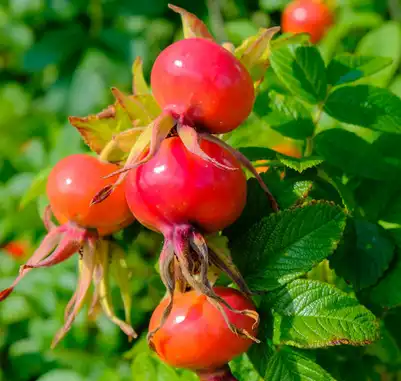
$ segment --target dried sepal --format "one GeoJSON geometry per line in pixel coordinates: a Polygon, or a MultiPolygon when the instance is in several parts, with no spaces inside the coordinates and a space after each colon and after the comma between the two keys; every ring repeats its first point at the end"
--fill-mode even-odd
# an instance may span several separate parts
{"type": "MultiPolygon", "coordinates": [[[[148,343],[151,349],[154,349],[152,342],[153,337],[159,329],[163,326],[171,312],[173,307],[174,292],[176,288],[175,279],[174,252],[174,250],[171,238],[166,238],[160,256],[159,260],[159,264],[160,274],[162,281],[166,287],[167,293],[167,297],[169,298],[169,302],[161,317],[159,325],[153,330],[148,333],[147,337],[148,343]]],[[[178,284],[180,285],[181,280],[179,277],[178,284]]]]}
{"type": "Polygon", "coordinates": [[[122,330],[125,334],[131,338],[136,338],[137,336],[136,332],[128,322],[125,322],[117,317],[115,313],[111,298],[110,283],[110,253],[109,248],[110,243],[105,240],[98,241],[97,258],[98,261],[102,270],[98,288],[99,290],[99,300],[103,311],[108,318],[122,330]]]}
{"type": "MultiPolygon", "coordinates": [[[[190,288],[207,297],[210,303],[214,305],[221,313],[231,331],[236,334],[250,339],[256,342],[260,342],[247,331],[237,327],[230,322],[226,313],[224,307],[235,313],[248,316],[255,321],[254,326],[259,325],[259,316],[256,311],[246,310],[238,310],[231,307],[223,298],[216,294],[208,276],[209,265],[210,261],[209,254],[209,250],[206,242],[201,234],[191,226],[183,224],[175,227],[169,236],[165,237],[165,241],[161,257],[160,267],[163,281],[167,288],[170,299],[169,307],[164,312],[162,321],[164,322],[168,317],[172,307],[174,289],[171,284],[172,280],[175,282],[177,274],[174,266],[171,266],[172,260],[172,254],[178,263],[179,273],[179,282],[185,281],[190,288]]],[[[148,339],[155,335],[153,331],[148,339]]],[[[161,329],[162,323],[161,323],[157,329],[161,329]]]]}
{"type": "Polygon", "coordinates": [[[213,37],[204,23],[195,15],[189,12],[184,9],[174,5],[168,4],[169,8],[180,15],[182,20],[184,36],[186,38],[201,38],[208,39],[214,41],[213,37]]]}
{"type": "Polygon", "coordinates": [[[76,290],[76,292],[73,297],[74,298],[73,307],[69,309],[69,313],[66,314],[66,320],[64,325],[57,333],[52,343],[51,347],[54,348],[70,329],[75,319],[83,305],[87,294],[91,284],[95,266],[95,250],[96,244],[95,240],[91,239],[84,244],[82,252],[82,265],[76,290]]]}
{"type": "Polygon", "coordinates": [[[280,26],[267,29],[263,28],[259,30],[258,34],[247,39],[235,50],[235,55],[244,65],[247,68],[251,75],[256,87],[260,84],[269,65],[270,49],[270,42],[274,35],[280,31],[280,26]]]}
{"type": "Polygon", "coordinates": [[[221,169],[226,170],[238,170],[238,168],[228,166],[219,162],[208,155],[203,151],[200,145],[200,139],[199,135],[196,130],[192,127],[184,124],[178,124],[177,129],[178,135],[188,151],[197,156],[221,169]]]}
{"type": "Polygon", "coordinates": [[[150,93],[150,89],[144,77],[143,70],[143,61],[141,57],[136,57],[136,58],[133,63],[132,68],[133,81],[132,85],[133,89],[133,94],[135,95],[148,94],[150,93]]]}
{"type": "Polygon", "coordinates": [[[223,44],[222,42],[222,47],[223,47],[228,51],[234,55],[235,55],[235,48],[234,44],[233,44],[229,42],[224,42],[223,44]]]}
{"type": "Polygon", "coordinates": [[[11,286],[4,290],[0,291],[0,302],[7,298],[11,293],[19,282],[25,277],[32,267],[36,265],[50,254],[55,248],[59,242],[61,238],[62,233],[58,230],[53,230],[48,233],[38,248],[33,254],[30,258],[25,265],[21,266],[19,274],[11,286]]]}
{"type": "Polygon", "coordinates": [[[135,126],[143,126],[147,125],[153,121],[161,112],[160,108],[151,94],[133,95],[129,96],[125,94],[116,88],[112,88],[112,92],[118,103],[127,113],[132,123],[130,127],[135,126]]]}
{"type": "Polygon", "coordinates": [[[216,235],[210,235],[205,237],[206,243],[209,250],[209,254],[210,262],[218,269],[222,272],[229,276],[229,277],[239,288],[241,292],[248,296],[252,296],[252,294],[240,272],[234,263],[232,259],[230,251],[228,247],[228,240],[226,236],[220,235],[214,234],[216,235]]]}
{"type": "Polygon", "coordinates": [[[69,121],[72,126],[75,127],[91,150],[99,154],[112,138],[114,134],[132,127],[132,124],[130,118],[120,105],[116,104],[111,106],[99,113],[85,117],[80,117],[70,116],[69,121]]]}
{"type": "Polygon", "coordinates": [[[134,144],[123,168],[112,173],[104,178],[110,178],[119,175],[118,178],[112,186],[107,186],[99,191],[92,199],[91,204],[95,204],[104,201],[113,191],[113,190],[123,182],[129,170],[133,169],[149,161],[157,152],[162,142],[168,135],[174,126],[175,124],[175,120],[170,113],[162,113],[143,130],[134,144]]]}

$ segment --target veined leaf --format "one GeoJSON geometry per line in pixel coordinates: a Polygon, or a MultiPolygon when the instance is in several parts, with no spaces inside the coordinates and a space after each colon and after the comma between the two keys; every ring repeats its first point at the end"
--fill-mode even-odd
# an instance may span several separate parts
{"type": "Polygon", "coordinates": [[[334,86],[343,84],[349,82],[354,82],[364,77],[370,76],[384,69],[393,63],[391,58],[372,56],[366,56],[346,54],[340,54],[331,61],[327,69],[327,73],[328,83],[334,86]]]}
{"type": "Polygon", "coordinates": [[[325,104],[324,110],[331,116],[339,121],[383,132],[397,133],[401,133],[401,99],[389,91],[389,90],[367,85],[358,85],[356,86],[346,86],[336,89],[328,98],[325,104]]]}
{"type": "Polygon", "coordinates": [[[311,348],[331,346],[344,344],[351,345],[366,345],[378,339],[379,327],[374,314],[360,304],[356,298],[350,296],[331,285],[317,281],[303,280],[294,280],[284,287],[269,294],[268,298],[273,312],[274,320],[274,326],[273,343],[278,344],[285,344],[305,348],[311,348]]]}
{"type": "Polygon", "coordinates": [[[292,45],[285,45],[277,49],[273,49],[270,57],[271,65],[278,78],[283,82],[291,93],[307,102],[311,104],[317,104],[325,99],[327,89],[325,64],[317,48],[313,46],[304,46],[297,44],[292,45]]]}
{"type": "Polygon", "coordinates": [[[251,289],[256,290],[272,290],[285,284],[307,272],[315,265],[331,254],[337,246],[345,226],[345,215],[341,208],[325,202],[315,202],[294,209],[281,212],[270,215],[240,231],[235,230],[235,235],[227,234],[230,240],[230,247],[234,261],[240,270],[251,289]]]}
{"type": "Polygon", "coordinates": [[[268,368],[264,379],[267,381],[334,381],[336,380],[327,372],[303,353],[293,350],[288,347],[284,347],[271,358],[268,364],[268,368]]]}

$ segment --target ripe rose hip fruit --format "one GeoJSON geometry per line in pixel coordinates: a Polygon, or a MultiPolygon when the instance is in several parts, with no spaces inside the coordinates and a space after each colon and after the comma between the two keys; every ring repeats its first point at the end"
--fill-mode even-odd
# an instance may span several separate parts
{"type": "Polygon", "coordinates": [[[171,137],[163,141],[159,150],[153,158],[139,167],[131,170],[126,179],[125,191],[128,204],[135,217],[148,228],[161,232],[167,236],[176,225],[190,224],[204,232],[212,233],[223,229],[235,221],[241,213],[245,205],[246,199],[246,178],[238,162],[231,153],[214,143],[202,139],[200,144],[203,151],[218,162],[233,167],[233,170],[220,169],[187,150],[181,140],[177,137],[171,137]]]}
{"type": "Polygon", "coordinates": [[[252,109],[255,97],[253,82],[246,68],[232,54],[216,43],[202,38],[191,38],[175,42],[160,53],[154,64],[151,74],[151,86],[154,96],[159,104],[163,109],[172,111],[176,115],[182,117],[186,122],[211,133],[223,133],[231,131],[240,125],[248,116],[252,109]]]}
{"type": "MultiPolygon", "coordinates": [[[[229,328],[221,313],[208,300],[206,296],[193,291],[178,293],[174,295],[172,311],[163,325],[154,335],[151,342],[152,346],[161,359],[171,366],[196,370],[211,370],[221,368],[235,357],[247,351],[252,344],[252,340],[235,334],[229,328]]],[[[217,287],[213,290],[234,309],[241,311],[246,310],[255,310],[255,307],[251,301],[238,291],[230,288],[217,287]]],[[[257,335],[257,328],[253,319],[248,316],[234,312],[224,307],[225,312],[230,323],[239,328],[245,330],[253,336],[257,335]]],[[[169,302],[168,299],[164,299],[155,310],[150,320],[149,331],[153,331],[160,323],[163,313],[169,302]]]]}
{"type": "Polygon", "coordinates": [[[316,43],[320,41],[328,29],[334,22],[334,17],[332,12],[328,6],[321,0],[295,0],[286,7],[282,15],[282,24],[283,32],[298,33],[309,33],[311,37],[311,42],[316,43]]]}
{"type": "Polygon", "coordinates": [[[47,184],[47,193],[50,203],[51,208],[59,222],[63,224],[68,221],[72,221],[83,227],[92,228],[96,228],[101,235],[108,234],[117,231],[126,226],[134,220],[125,200],[124,189],[119,187],[102,203],[90,206],[90,203],[93,197],[99,190],[112,182],[114,180],[107,179],[103,179],[103,177],[117,170],[118,166],[112,164],[100,162],[97,158],[88,155],[80,154],[76,154],[67,157],[57,163],[50,173],[47,184]]]}
{"type": "MultiPolygon", "coordinates": [[[[44,220],[48,233],[44,238],[40,245],[20,271],[19,275],[10,287],[0,292],[0,302],[8,297],[22,278],[33,268],[49,267],[64,261],[73,255],[79,252],[82,259],[76,292],[67,306],[65,316],[65,325],[57,334],[53,342],[54,347],[68,331],[84,302],[93,278],[101,290],[100,302],[107,316],[123,330],[128,336],[137,337],[129,322],[128,317],[125,322],[117,318],[110,303],[110,298],[107,291],[109,287],[108,272],[112,252],[117,255],[110,242],[99,237],[112,233],[126,226],[134,220],[126,202],[123,188],[117,190],[106,200],[102,203],[97,205],[91,205],[91,200],[98,191],[111,182],[102,178],[119,169],[115,165],[104,163],[91,156],[79,154],[69,156],[57,163],[49,175],[47,186],[47,194],[51,205],[47,210],[44,220]],[[62,225],[56,226],[51,220],[51,211],[62,225]]],[[[124,260],[119,252],[119,263],[124,260]]]]}
{"type": "MultiPolygon", "coordinates": [[[[220,300],[213,290],[211,283],[208,278],[210,264],[226,273],[240,288],[245,293],[250,293],[241,275],[227,255],[211,249],[201,233],[215,233],[233,223],[241,213],[246,203],[246,178],[238,162],[230,152],[213,142],[203,139],[199,143],[203,151],[212,158],[223,164],[230,165],[234,169],[228,170],[219,168],[186,149],[179,137],[169,137],[162,142],[160,148],[153,158],[140,166],[131,170],[127,176],[125,186],[127,202],[136,219],[149,228],[162,233],[164,237],[164,244],[159,258],[160,275],[170,295],[174,288],[185,289],[187,285],[200,293],[206,294],[216,302],[220,300]],[[178,266],[172,266],[174,262],[178,266]]],[[[169,311],[168,307],[165,311],[167,317],[169,311]]],[[[254,316],[254,321],[259,318],[254,316]]]]}

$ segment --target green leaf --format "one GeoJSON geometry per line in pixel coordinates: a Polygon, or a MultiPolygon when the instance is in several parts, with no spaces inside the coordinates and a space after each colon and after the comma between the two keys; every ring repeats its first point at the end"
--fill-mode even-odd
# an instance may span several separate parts
{"type": "Polygon", "coordinates": [[[394,245],[387,237],[384,230],[377,225],[363,220],[350,220],[348,229],[344,235],[344,241],[330,259],[330,264],[334,269],[338,275],[342,277],[353,285],[357,291],[375,284],[388,268],[394,255],[394,245]]]}
{"type": "Polygon", "coordinates": [[[378,338],[378,324],[374,315],[359,303],[357,299],[326,283],[309,280],[296,280],[269,294],[269,298],[274,318],[274,327],[273,342],[278,345],[285,344],[303,348],[315,348],[345,344],[354,345],[367,345],[378,338]]]}
{"type": "Polygon", "coordinates": [[[371,144],[354,133],[338,128],[322,131],[314,138],[316,150],[328,163],[343,170],[345,173],[378,180],[387,180],[393,178],[399,177],[399,168],[394,164],[394,160],[388,159],[379,150],[375,145],[371,144]]]}
{"type": "Polygon", "coordinates": [[[392,265],[390,269],[376,286],[371,289],[369,295],[370,300],[374,303],[384,308],[395,308],[401,306],[401,258],[398,252],[396,262],[392,265]]]}
{"type": "MultiPolygon", "coordinates": [[[[262,178],[268,186],[278,202],[281,209],[284,210],[294,206],[294,205],[307,198],[313,186],[313,182],[310,180],[300,176],[287,176],[283,177],[281,171],[271,169],[265,173],[261,174],[262,178]]],[[[254,202],[251,198],[248,202],[254,202]]]]}
{"type": "Polygon", "coordinates": [[[397,133],[401,133],[401,99],[386,89],[365,85],[358,85],[356,86],[345,86],[337,89],[329,95],[324,108],[328,114],[339,121],[384,132],[397,133]]]}
{"type": "Polygon", "coordinates": [[[262,299],[260,305],[258,309],[260,320],[258,331],[258,337],[262,342],[256,345],[252,345],[248,352],[247,351],[247,356],[251,362],[258,373],[262,376],[266,374],[268,363],[270,359],[274,354],[274,347],[271,339],[273,326],[272,325],[273,321],[271,311],[265,300],[262,299]]]}
{"type": "Polygon", "coordinates": [[[358,206],[362,213],[361,213],[368,221],[376,221],[387,218],[386,214],[390,213],[390,220],[393,219],[392,214],[401,224],[401,215],[397,216],[398,213],[393,214],[394,209],[401,212],[401,204],[398,200],[401,193],[401,185],[399,182],[390,180],[384,181],[378,181],[367,179],[363,179],[355,191],[355,199],[358,200],[358,206]]]}
{"type": "Polygon", "coordinates": [[[279,133],[271,128],[269,124],[263,119],[258,116],[254,113],[252,113],[245,122],[237,128],[224,136],[224,140],[230,145],[236,148],[242,147],[240,148],[242,149],[246,147],[269,148],[271,149],[274,145],[279,144],[283,141],[284,137],[279,133]]]}
{"type": "Polygon", "coordinates": [[[288,167],[297,171],[301,173],[306,170],[317,166],[323,162],[323,159],[319,157],[311,157],[313,156],[301,158],[299,159],[278,154],[277,156],[280,162],[281,162],[288,167]]]}
{"type": "Polygon", "coordinates": [[[287,45],[277,49],[273,49],[270,58],[272,68],[278,77],[287,87],[290,92],[311,104],[316,104],[325,99],[327,87],[326,80],[326,71],[324,63],[317,48],[313,46],[287,45]]]}
{"type": "Polygon", "coordinates": [[[274,356],[269,360],[268,367],[264,380],[269,381],[336,381],[333,377],[317,364],[301,352],[284,346],[280,351],[276,352],[274,356]]]}
{"type": "Polygon", "coordinates": [[[364,77],[370,76],[382,70],[392,64],[392,59],[388,58],[373,56],[365,56],[346,54],[340,54],[331,61],[327,69],[327,79],[329,84],[333,86],[340,85],[349,82],[354,82],[364,77]]]}
{"type": "Polygon", "coordinates": [[[271,127],[279,132],[284,136],[287,136],[294,139],[304,139],[313,135],[315,127],[310,113],[301,102],[300,103],[296,97],[288,96],[280,94],[272,90],[269,94],[269,101],[270,110],[264,119],[269,123],[271,127]]]}
{"type": "Polygon", "coordinates": [[[178,381],[180,380],[176,372],[171,368],[163,363],[154,356],[148,352],[143,352],[137,355],[132,365],[132,381],[141,381],[148,380],[161,381],[165,380],[174,381],[178,381]]]}
{"type": "MultiPolygon", "coordinates": [[[[263,218],[269,215],[272,211],[270,202],[264,191],[261,189],[260,185],[255,178],[250,178],[247,183],[247,200],[246,205],[241,215],[234,224],[225,229],[224,233],[228,238],[235,237],[250,228],[248,227],[258,222],[263,218]]],[[[262,174],[263,178],[265,179],[264,175],[262,174]]]]}
{"type": "Polygon", "coordinates": [[[389,21],[378,28],[370,32],[363,37],[356,49],[356,53],[363,55],[384,57],[393,59],[392,64],[384,70],[374,75],[373,77],[369,78],[369,82],[378,86],[386,87],[401,63],[401,29],[399,23],[393,21],[389,21]]]}
{"type": "Polygon", "coordinates": [[[241,355],[237,357],[232,361],[230,363],[230,368],[233,374],[238,381],[263,381],[263,379],[258,373],[250,361],[246,353],[241,355]]]}
{"type": "Polygon", "coordinates": [[[309,204],[290,210],[273,214],[252,225],[240,231],[235,230],[236,235],[228,235],[230,242],[230,247],[234,261],[245,278],[250,288],[256,290],[272,290],[285,284],[309,271],[312,267],[331,254],[337,246],[345,226],[345,215],[340,208],[329,203],[319,202],[309,204]]]}
{"type": "Polygon", "coordinates": [[[22,197],[20,203],[20,208],[24,208],[38,197],[46,192],[46,188],[47,180],[49,174],[52,168],[47,168],[37,173],[31,184],[22,197]]]}
{"type": "MultiPolygon", "coordinates": [[[[288,209],[306,198],[313,185],[312,181],[303,178],[299,176],[289,176],[283,177],[280,171],[271,168],[268,172],[260,174],[262,178],[268,186],[271,192],[276,199],[281,209],[288,209]]],[[[265,193],[260,186],[261,185],[252,177],[248,182],[247,202],[244,211],[234,224],[228,227],[225,231],[229,236],[235,236],[248,229],[250,225],[260,221],[264,217],[268,216],[272,211],[270,202],[265,193]]]]}

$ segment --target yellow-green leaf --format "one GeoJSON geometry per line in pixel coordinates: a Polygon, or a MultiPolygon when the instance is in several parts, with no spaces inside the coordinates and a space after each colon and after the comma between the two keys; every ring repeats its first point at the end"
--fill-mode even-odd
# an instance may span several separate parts
{"type": "Polygon", "coordinates": [[[136,95],[147,94],[151,93],[148,85],[144,77],[143,70],[143,60],[139,57],[137,57],[134,61],[132,66],[133,84],[133,93],[136,95]]]}
{"type": "Polygon", "coordinates": [[[235,55],[244,65],[249,71],[254,81],[258,84],[263,78],[265,72],[269,64],[270,48],[270,42],[273,37],[280,29],[279,27],[274,27],[269,29],[261,28],[258,33],[258,34],[247,39],[235,50],[235,55]]]}
{"type": "Polygon", "coordinates": [[[151,94],[147,94],[135,95],[130,96],[126,95],[116,88],[113,88],[112,91],[117,101],[123,108],[128,114],[134,126],[145,126],[152,122],[161,112],[160,108],[151,94]]]}
{"type": "Polygon", "coordinates": [[[89,147],[93,151],[99,154],[112,138],[114,134],[127,129],[131,127],[132,123],[126,112],[122,108],[120,105],[116,104],[110,106],[101,112],[97,114],[84,117],[77,117],[71,116],[69,119],[70,124],[76,128],[81,135],[84,141],[89,147]]]}

